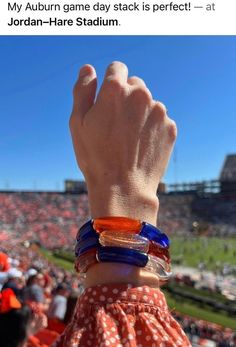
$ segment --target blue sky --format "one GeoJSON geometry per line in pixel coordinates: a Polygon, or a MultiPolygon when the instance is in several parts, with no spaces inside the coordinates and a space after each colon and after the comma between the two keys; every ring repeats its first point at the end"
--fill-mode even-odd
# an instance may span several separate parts
{"type": "Polygon", "coordinates": [[[71,90],[80,66],[85,63],[94,64],[100,83],[106,67],[112,60],[121,60],[127,64],[131,75],[138,75],[144,79],[152,92],[154,98],[162,101],[167,105],[170,116],[175,119],[178,126],[178,138],[175,151],[165,177],[165,182],[169,183],[217,178],[226,154],[236,153],[236,36],[228,37],[185,37],[131,36],[87,37],[39,37],[0,37],[0,189],[29,189],[48,190],[63,189],[63,182],[65,178],[80,179],[82,175],[77,168],[74,158],[68,127],[68,119],[70,114],[72,101],[71,90]]]}

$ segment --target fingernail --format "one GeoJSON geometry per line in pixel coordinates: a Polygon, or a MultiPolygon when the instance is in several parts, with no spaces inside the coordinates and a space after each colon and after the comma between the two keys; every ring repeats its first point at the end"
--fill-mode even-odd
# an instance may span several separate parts
{"type": "Polygon", "coordinates": [[[79,77],[84,77],[88,75],[90,71],[90,67],[88,66],[83,66],[80,70],[79,77]]]}

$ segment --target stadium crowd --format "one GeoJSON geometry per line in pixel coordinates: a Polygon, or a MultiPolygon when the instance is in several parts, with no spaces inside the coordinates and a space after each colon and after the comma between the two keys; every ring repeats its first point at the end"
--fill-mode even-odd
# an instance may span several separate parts
{"type": "Polygon", "coordinates": [[[66,245],[71,249],[74,243],[75,238],[79,225],[83,224],[89,215],[87,194],[78,196],[55,193],[0,193],[0,227],[1,231],[11,233],[21,241],[28,240],[38,241],[41,245],[49,248],[59,248],[66,245]]]}
{"type": "Polygon", "coordinates": [[[223,329],[222,327],[212,323],[201,320],[195,319],[192,317],[182,315],[174,311],[173,315],[178,322],[180,323],[191,342],[195,346],[199,346],[197,345],[203,346],[228,347],[232,347],[236,346],[236,334],[233,334],[231,329],[223,329]],[[208,344],[209,341],[212,344],[208,344]]]}
{"type": "MultiPolygon", "coordinates": [[[[10,233],[22,241],[27,240],[33,240],[38,242],[49,249],[55,248],[66,247],[71,250],[74,244],[75,237],[78,229],[89,217],[88,198],[86,194],[74,195],[76,194],[50,193],[28,192],[11,192],[7,193],[0,193],[0,229],[3,234],[5,232],[10,233]]],[[[223,202],[217,205],[217,215],[222,216],[221,221],[212,219],[210,215],[211,205],[213,210],[212,215],[215,215],[215,203],[211,201],[208,203],[204,200],[197,204],[198,209],[196,209],[193,195],[160,195],[160,209],[158,221],[158,226],[168,234],[185,234],[192,230],[193,223],[197,220],[210,220],[206,222],[208,234],[212,235],[217,233],[224,236],[227,232],[236,233],[235,221],[236,209],[235,202],[228,202],[227,209],[223,202]],[[231,211],[229,216],[227,212],[227,218],[222,218],[227,211],[231,211]],[[228,224],[223,221],[228,219],[228,224]]]]}

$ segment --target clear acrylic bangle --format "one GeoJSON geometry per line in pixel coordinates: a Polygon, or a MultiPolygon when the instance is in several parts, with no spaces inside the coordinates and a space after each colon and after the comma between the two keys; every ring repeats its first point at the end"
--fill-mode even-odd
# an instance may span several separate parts
{"type": "Polygon", "coordinates": [[[150,241],[149,244],[149,249],[148,254],[155,256],[162,259],[167,263],[170,264],[170,258],[169,247],[163,247],[159,244],[154,241],[150,241]]]}
{"type": "Polygon", "coordinates": [[[149,260],[148,261],[147,265],[145,266],[145,270],[149,272],[151,272],[157,275],[158,275],[159,279],[163,281],[167,281],[171,276],[172,274],[170,265],[165,262],[161,259],[157,257],[150,255],[148,255],[149,260]]]}
{"type": "Polygon", "coordinates": [[[104,231],[100,234],[99,238],[99,242],[102,246],[113,247],[120,247],[137,250],[138,251],[143,253],[147,253],[149,248],[149,241],[148,239],[137,234],[119,231],[104,231]]]}

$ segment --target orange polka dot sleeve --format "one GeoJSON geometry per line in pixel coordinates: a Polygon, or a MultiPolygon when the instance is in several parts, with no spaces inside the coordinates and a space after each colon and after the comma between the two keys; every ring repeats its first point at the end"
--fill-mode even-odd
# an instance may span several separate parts
{"type": "Polygon", "coordinates": [[[147,286],[137,287],[128,284],[116,285],[102,285],[89,288],[85,290],[78,300],[74,315],[72,320],[56,343],[52,347],[103,347],[107,346],[112,347],[188,347],[191,345],[182,329],[169,312],[164,295],[159,289],[154,289],[147,286]]]}

